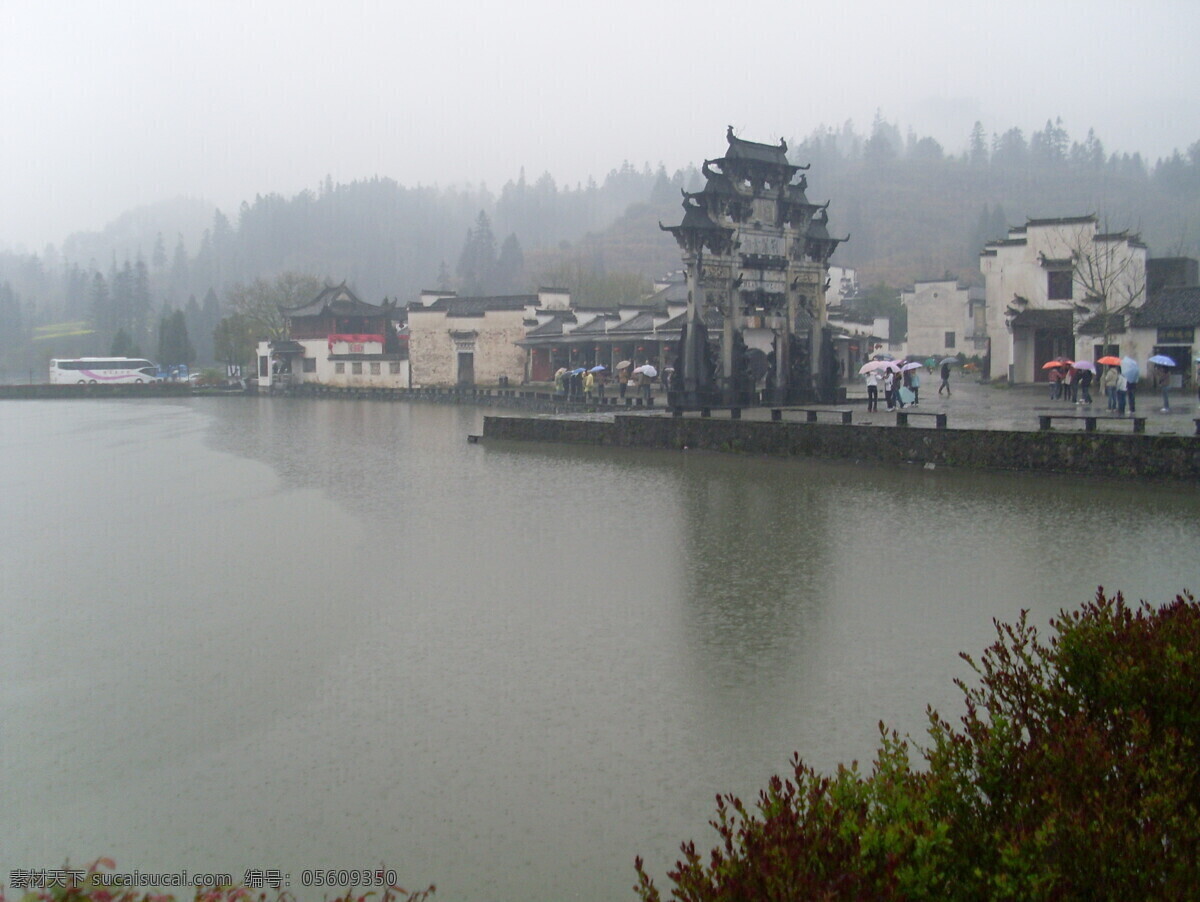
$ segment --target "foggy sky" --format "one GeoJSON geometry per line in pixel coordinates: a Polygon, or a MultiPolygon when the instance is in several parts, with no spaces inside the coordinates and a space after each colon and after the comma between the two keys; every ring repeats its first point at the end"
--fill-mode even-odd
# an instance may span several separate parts
{"type": "Polygon", "coordinates": [[[962,152],[975,119],[991,134],[1018,125],[1028,136],[1058,115],[1075,141],[1093,126],[1108,151],[1140,152],[1150,161],[1200,140],[1200,58],[1194,47],[1200,8],[1195,2],[906,2],[822,0],[528,2],[239,0],[3,0],[0,4],[0,211],[0,245],[37,251],[77,230],[96,230],[128,208],[183,195],[208,199],[236,220],[237,206],[259,194],[316,189],[328,173],[337,183],[381,175],[408,185],[486,184],[496,192],[523,167],[530,180],[549,170],[560,186],[602,177],[625,160],[675,169],[723,153],[726,124],[749,140],[771,142],[851,119],[865,133],[879,108],[885,119],[936,137],[948,152],[962,152]]]}

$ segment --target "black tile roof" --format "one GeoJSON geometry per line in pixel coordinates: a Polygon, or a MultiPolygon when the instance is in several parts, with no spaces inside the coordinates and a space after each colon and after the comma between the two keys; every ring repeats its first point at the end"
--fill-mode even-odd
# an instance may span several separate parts
{"type": "Polygon", "coordinates": [[[563,326],[564,322],[575,322],[575,315],[562,315],[556,316],[537,326],[529,330],[526,334],[525,338],[534,337],[559,336],[563,334],[563,326]]]}
{"type": "Polygon", "coordinates": [[[1107,330],[1107,334],[1120,334],[1126,331],[1127,322],[1124,314],[1096,314],[1080,324],[1077,330],[1080,334],[1091,335],[1104,335],[1107,330]]]}
{"type": "Polygon", "coordinates": [[[1174,327],[1200,326],[1200,287],[1193,286],[1164,289],[1150,299],[1132,315],[1133,325],[1137,327],[1174,327]]]}
{"type": "Polygon", "coordinates": [[[476,297],[442,297],[429,306],[414,305],[410,307],[410,312],[433,311],[445,311],[446,315],[451,317],[478,316],[490,311],[520,310],[528,306],[537,304],[538,299],[536,295],[514,295],[510,296],[476,297]]]}
{"type": "Polygon", "coordinates": [[[280,311],[284,316],[293,318],[319,316],[329,314],[337,316],[381,316],[391,312],[392,307],[372,304],[362,301],[344,284],[327,287],[311,301],[292,307],[281,307],[280,311]]]}
{"type": "Polygon", "coordinates": [[[1049,218],[1027,218],[1026,227],[1050,226],[1063,225],[1077,225],[1097,222],[1097,218],[1095,214],[1089,214],[1080,216],[1049,218]]]}
{"type": "Polygon", "coordinates": [[[1053,329],[1069,331],[1072,329],[1072,312],[1068,310],[1053,310],[1036,309],[1023,311],[1013,318],[1012,327],[1027,328],[1053,329]]]}
{"type": "Polygon", "coordinates": [[[572,334],[604,334],[611,325],[615,325],[619,321],[618,317],[612,316],[598,315],[589,322],[576,328],[572,334]]]}
{"type": "Polygon", "coordinates": [[[781,141],[779,145],[770,145],[747,141],[736,137],[730,128],[727,132],[728,149],[726,153],[726,159],[748,160],[784,166],[791,166],[786,156],[787,147],[785,142],[781,141]]]}
{"type": "Polygon", "coordinates": [[[647,332],[652,330],[654,326],[654,313],[651,311],[645,311],[637,314],[629,320],[623,323],[610,327],[609,333],[635,332],[647,332]]]}

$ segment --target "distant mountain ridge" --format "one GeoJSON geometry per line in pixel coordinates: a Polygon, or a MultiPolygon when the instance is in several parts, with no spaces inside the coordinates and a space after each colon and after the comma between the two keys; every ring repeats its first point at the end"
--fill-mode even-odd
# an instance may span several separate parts
{"type": "MultiPolygon", "coordinates": [[[[525,287],[566,272],[621,277],[620,286],[643,284],[681,266],[678,248],[658,224],[675,225],[682,215],[680,189],[696,190],[704,181],[695,167],[670,174],[625,163],[600,182],[561,188],[548,173],[527,182],[523,173],[494,194],[483,188],[409,188],[385,177],[324,186],[289,197],[264,194],[230,214],[196,198],[180,198],[128,211],[99,232],[72,234],[58,250],[41,256],[0,252],[0,282],[15,294],[29,324],[88,317],[95,274],[108,278],[128,261],[145,261],[155,307],[178,307],[213,292],[222,301],[229,287],[290,270],[348,283],[363,299],[409,301],[424,287],[456,287],[460,256],[481,211],[490,221],[497,245],[511,235],[523,253],[525,287]]],[[[932,138],[900,137],[899,128],[877,119],[869,135],[823,128],[791,144],[790,159],[808,165],[808,196],[815,202],[829,201],[830,232],[849,237],[832,262],[858,268],[861,282],[897,286],[949,273],[969,281],[977,277],[978,251],[1024,218],[1097,213],[1114,229],[1138,230],[1156,255],[1196,254],[1200,241],[1200,143],[1149,168],[1136,154],[1107,155],[1094,135],[1072,143],[1059,121],[1025,139],[1016,128],[987,140],[978,124],[965,153],[948,156],[932,138]]],[[[718,153],[723,136],[715,135],[709,152],[718,153]]]]}

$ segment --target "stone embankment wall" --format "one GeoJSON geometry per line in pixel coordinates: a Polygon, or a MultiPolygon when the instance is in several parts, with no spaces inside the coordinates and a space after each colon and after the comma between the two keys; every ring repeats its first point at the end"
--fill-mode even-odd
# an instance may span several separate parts
{"type": "Polygon", "coordinates": [[[193,387],[185,383],[162,383],[138,384],[126,383],[122,384],[44,384],[0,385],[0,399],[65,399],[91,397],[100,398],[134,397],[138,398],[187,397],[193,394],[193,387]]]}
{"type": "Polygon", "coordinates": [[[879,464],[911,464],[964,468],[1061,473],[1095,476],[1200,481],[1200,438],[1190,436],[972,430],[939,430],[916,427],[884,427],[618,415],[613,422],[545,418],[485,417],[483,438],[490,439],[603,445],[633,448],[688,449],[794,457],[809,457],[879,464]]]}

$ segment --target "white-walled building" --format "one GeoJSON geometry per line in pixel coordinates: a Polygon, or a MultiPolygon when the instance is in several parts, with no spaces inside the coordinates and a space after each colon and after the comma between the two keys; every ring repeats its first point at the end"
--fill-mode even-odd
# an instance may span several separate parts
{"type": "Polygon", "coordinates": [[[1092,360],[1107,331],[1109,347],[1105,353],[1130,354],[1137,350],[1127,332],[1128,314],[1145,303],[1147,249],[1135,233],[1103,231],[1096,215],[1050,219],[1029,219],[1024,226],[1010,228],[1007,238],[989,243],[982,252],[980,264],[985,279],[987,331],[991,337],[991,376],[1006,377],[1013,383],[1045,380],[1043,364],[1058,357],[1092,360]]]}
{"type": "Polygon", "coordinates": [[[570,306],[570,292],[560,288],[540,288],[537,294],[484,297],[458,297],[452,292],[423,292],[419,301],[408,307],[409,348],[413,387],[491,385],[507,382],[518,384],[526,381],[526,350],[519,345],[529,327],[536,323],[538,311],[567,311],[570,306]]]}
{"type": "Polygon", "coordinates": [[[266,389],[313,384],[342,388],[401,388],[409,385],[408,355],[404,331],[397,326],[395,309],[391,304],[376,305],[361,301],[343,284],[325,289],[311,301],[293,308],[282,308],[288,338],[259,342],[257,346],[259,388],[266,389]]]}
{"type": "Polygon", "coordinates": [[[961,285],[955,279],[918,281],[915,285],[902,291],[901,302],[907,309],[907,352],[912,355],[941,357],[962,354],[968,356],[985,355],[987,351],[986,303],[984,290],[978,287],[961,285]]]}

